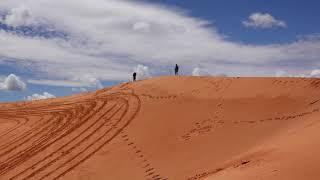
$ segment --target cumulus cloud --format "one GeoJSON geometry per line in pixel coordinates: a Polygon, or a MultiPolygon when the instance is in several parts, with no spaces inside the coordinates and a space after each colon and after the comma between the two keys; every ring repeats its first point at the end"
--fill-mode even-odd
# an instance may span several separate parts
{"type": "Polygon", "coordinates": [[[84,82],[82,83],[87,84],[87,88],[88,87],[103,88],[103,86],[100,80],[97,78],[93,76],[87,74],[87,75],[82,76],[73,78],[73,80],[80,82],[84,82]]]}
{"type": "Polygon", "coordinates": [[[47,92],[43,92],[43,94],[38,94],[36,93],[30,96],[27,96],[25,99],[28,101],[40,100],[44,99],[55,98],[55,96],[47,92]]]}
{"type": "MultiPolygon", "coordinates": [[[[18,0],[0,0],[0,12],[9,12],[6,18],[17,8],[23,6],[28,12],[30,19],[20,24],[29,24],[43,26],[50,24],[55,30],[65,33],[68,38],[55,37],[45,38],[38,36],[31,37],[0,30],[0,40],[3,46],[0,45],[0,63],[9,58],[13,65],[31,69],[34,76],[29,83],[50,84],[73,87],[102,87],[101,82],[110,80],[115,81],[128,80],[128,74],[132,72],[132,67],[138,64],[142,64],[157,68],[151,72],[156,75],[167,73],[164,69],[176,63],[181,64],[185,71],[191,72],[195,64],[202,64],[210,74],[217,72],[231,72],[227,75],[261,76],[274,75],[274,68],[284,68],[279,66],[285,66],[293,72],[299,72],[303,68],[307,69],[320,66],[318,58],[320,54],[320,40],[300,40],[295,42],[284,44],[254,45],[238,43],[225,39],[223,34],[218,33],[215,27],[207,21],[192,17],[184,12],[173,8],[168,8],[143,1],[113,0],[71,0],[65,1],[47,0],[43,1],[33,0],[22,1],[18,0]],[[45,75],[45,79],[36,79],[45,75]]],[[[272,26],[284,26],[273,17],[272,26]]],[[[269,16],[260,13],[264,18],[269,16]]],[[[261,25],[266,27],[271,25],[261,25]]]]}
{"type": "Polygon", "coordinates": [[[193,69],[192,74],[194,76],[200,76],[200,68],[197,67],[193,69]]]}
{"type": "Polygon", "coordinates": [[[242,22],[244,26],[248,27],[261,28],[266,28],[279,27],[283,28],[287,27],[287,26],[286,22],[282,20],[278,20],[276,19],[271,15],[267,13],[263,13],[258,12],[251,14],[248,18],[248,19],[242,22]]]}
{"type": "Polygon", "coordinates": [[[134,72],[138,73],[137,74],[137,79],[139,80],[146,79],[151,77],[149,72],[149,68],[146,66],[139,64],[139,66],[138,64],[136,68],[135,66],[134,72]]]}
{"type": "Polygon", "coordinates": [[[10,74],[9,76],[5,78],[3,82],[0,82],[0,90],[15,91],[21,91],[26,89],[26,83],[25,83],[17,76],[13,74],[10,74]]]}

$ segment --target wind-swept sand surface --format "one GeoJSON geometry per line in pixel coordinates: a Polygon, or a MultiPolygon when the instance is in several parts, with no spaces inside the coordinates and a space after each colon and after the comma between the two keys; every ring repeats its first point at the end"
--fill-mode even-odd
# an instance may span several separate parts
{"type": "Polygon", "coordinates": [[[78,180],[140,180],[149,179],[194,180],[198,179],[217,180],[282,180],[286,179],[295,180],[320,180],[320,174],[320,122],[320,79],[296,78],[224,78],[202,77],[161,77],[148,80],[122,84],[115,87],[68,97],[30,102],[0,104],[0,179],[55,179],[78,180]]]}

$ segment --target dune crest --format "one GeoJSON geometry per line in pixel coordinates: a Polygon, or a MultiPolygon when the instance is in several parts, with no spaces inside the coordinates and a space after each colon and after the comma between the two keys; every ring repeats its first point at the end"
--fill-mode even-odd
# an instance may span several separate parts
{"type": "Polygon", "coordinates": [[[202,179],[213,180],[288,179],[295,180],[302,179],[315,180],[320,178],[320,159],[317,155],[320,145],[319,134],[320,79],[304,78],[274,78],[182,77],[163,77],[123,84],[114,87],[67,97],[38,101],[0,104],[0,179],[27,179],[110,180],[144,179],[161,180],[167,179],[178,180],[193,180],[202,179]]]}

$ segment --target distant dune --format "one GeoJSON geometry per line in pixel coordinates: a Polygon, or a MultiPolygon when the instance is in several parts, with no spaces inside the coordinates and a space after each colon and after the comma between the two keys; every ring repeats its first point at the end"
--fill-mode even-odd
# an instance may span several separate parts
{"type": "Polygon", "coordinates": [[[0,104],[0,179],[54,179],[77,180],[142,180],[146,179],[157,180],[196,180],[200,179],[217,180],[320,180],[320,158],[318,154],[320,149],[320,79],[298,78],[270,78],[182,77],[163,77],[128,83],[90,93],[84,93],[73,96],[40,101],[0,104]]]}

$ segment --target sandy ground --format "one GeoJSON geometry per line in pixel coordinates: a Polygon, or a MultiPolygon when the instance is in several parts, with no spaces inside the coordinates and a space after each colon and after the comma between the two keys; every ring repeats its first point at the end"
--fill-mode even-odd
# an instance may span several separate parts
{"type": "Polygon", "coordinates": [[[127,83],[90,93],[85,93],[68,97],[30,102],[0,104],[0,179],[55,179],[78,180],[142,180],[146,179],[195,180],[199,179],[214,180],[316,180],[320,179],[320,158],[318,154],[320,149],[320,79],[294,78],[224,78],[202,77],[162,77],[131,83],[127,83]]]}

